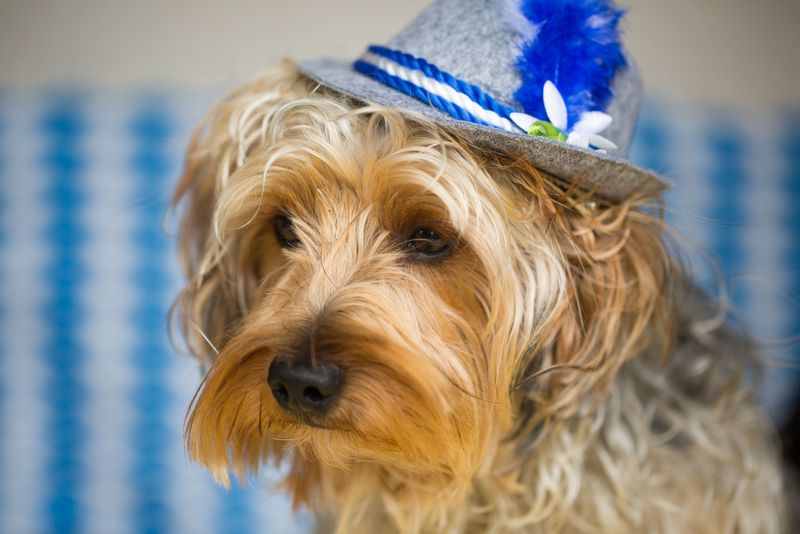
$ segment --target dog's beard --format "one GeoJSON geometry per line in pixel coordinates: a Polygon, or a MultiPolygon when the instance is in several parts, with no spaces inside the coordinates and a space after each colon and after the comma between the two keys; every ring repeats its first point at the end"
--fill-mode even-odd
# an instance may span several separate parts
{"type": "Polygon", "coordinates": [[[238,334],[230,340],[215,359],[194,404],[187,424],[187,439],[192,456],[207,466],[225,484],[229,467],[241,475],[246,470],[256,470],[260,462],[270,455],[281,458],[291,451],[307,462],[318,462],[329,468],[352,469],[354,465],[368,463],[384,466],[408,476],[468,478],[492,428],[492,403],[483,377],[489,375],[477,329],[435,294],[422,294],[427,288],[409,272],[398,270],[392,274],[378,271],[373,282],[338,288],[322,310],[315,309],[306,292],[321,280],[296,283],[290,272],[276,287],[266,290],[261,307],[252,312],[238,334]],[[342,388],[332,408],[323,415],[297,413],[280,406],[268,384],[269,366],[278,357],[305,358],[310,356],[318,361],[331,362],[345,370],[342,388]],[[376,282],[394,277],[392,284],[376,282]]]}

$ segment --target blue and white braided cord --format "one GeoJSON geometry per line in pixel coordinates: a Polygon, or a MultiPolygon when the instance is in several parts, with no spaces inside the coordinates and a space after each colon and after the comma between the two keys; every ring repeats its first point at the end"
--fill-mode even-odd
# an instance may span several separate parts
{"type": "Polygon", "coordinates": [[[354,63],[355,70],[372,77],[380,82],[437,108],[458,119],[502,129],[506,131],[518,133],[522,130],[510,120],[510,115],[514,110],[500,103],[478,87],[463,81],[440,69],[424,60],[402,52],[379,46],[369,46],[366,53],[354,63]]]}

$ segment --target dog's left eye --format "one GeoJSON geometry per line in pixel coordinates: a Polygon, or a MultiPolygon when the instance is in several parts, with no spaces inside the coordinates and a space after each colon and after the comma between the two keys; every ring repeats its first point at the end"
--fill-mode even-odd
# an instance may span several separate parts
{"type": "Polygon", "coordinates": [[[294,225],[291,219],[284,215],[279,215],[274,220],[274,227],[277,240],[281,247],[286,248],[295,248],[300,245],[300,241],[295,231],[294,225]]]}
{"type": "Polygon", "coordinates": [[[427,228],[418,228],[409,237],[404,245],[407,251],[415,255],[424,259],[434,259],[444,255],[450,249],[449,245],[441,235],[427,228]]]}

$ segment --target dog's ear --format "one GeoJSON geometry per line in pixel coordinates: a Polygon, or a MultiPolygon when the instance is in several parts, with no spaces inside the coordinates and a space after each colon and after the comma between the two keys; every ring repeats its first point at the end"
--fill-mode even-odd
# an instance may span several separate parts
{"type": "Polygon", "coordinates": [[[257,238],[252,233],[238,231],[258,210],[258,206],[247,206],[248,198],[235,187],[245,169],[257,165],[258,154],[263,152],[268,141],[258,134],[268,116],[279,106],[308,93],[307,83],[300,76],[295,65],[287,61],[281,67],[234,91],[217,104],[195,129],[187,151],[183,174],[176,187],[172,203],[180,218],[179,235],[180,258],[187,283],[174,305],[172,324],[178,327],[191,352],[206,365],[230,337],[247,312],[257,284],[258,256],[251,252],[257,238]]]}
{"type": "Polygon", "coordinates": [[[538,419],[553,414],[569,415],[591,391],[601,390],[609,385],[624,362],[647,351],[668,351],[675,332],[675,293],[681,286],[680,268],[667,246],[661,198],[636,197],[614,204],[605,203],[575,189],[563,188],[533,168],[522,165],[523,173],[511,172],[516,193],[543,225],[543,232],[562,259],[565,274],[562,300],[538,338],[532,341],[532,348],[519,363],[515,391],[523,391],[538,419]]]}
{"type": "Polygon", "coordinates": [[[597,207],[592,205],[569,210],[561,216],[565,241],[563,250],[569,267],[567,294],[561,313],[555,320],[550,343],[553,364],[567,366],[572,371],[563,373],[557,381],[561,406],[576,407],[585,391],[592,388],[609,386],[622,363],[649,350],[668,351],[674,328],[673,298],[678,269],[665,244],[663,219],[652,210],[642,210],[632,201],[624,204],[597,207]]]}

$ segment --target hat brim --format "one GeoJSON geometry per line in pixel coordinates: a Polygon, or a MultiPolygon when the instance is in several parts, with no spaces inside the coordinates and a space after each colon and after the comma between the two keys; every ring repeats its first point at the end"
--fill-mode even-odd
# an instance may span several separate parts
{"type": "Polygon", "coordinates": [[[448,115],[433,106],[406,95],[354,70],[351,62],[322,58],[300,63],[299,70],[306,76],[328,88],[361,101],[421,114],[448,130],[478,146],[523,156],[529,159],[535,167],[568,186],[574,183],[582,189],[592,192],[598,197],[613,202],[618,202],[635,195],[656,195],[668,189],[671,184],[655,174],[620,158],[541,137],[507,132],[503,130],[459,120],[448,115]]]}

